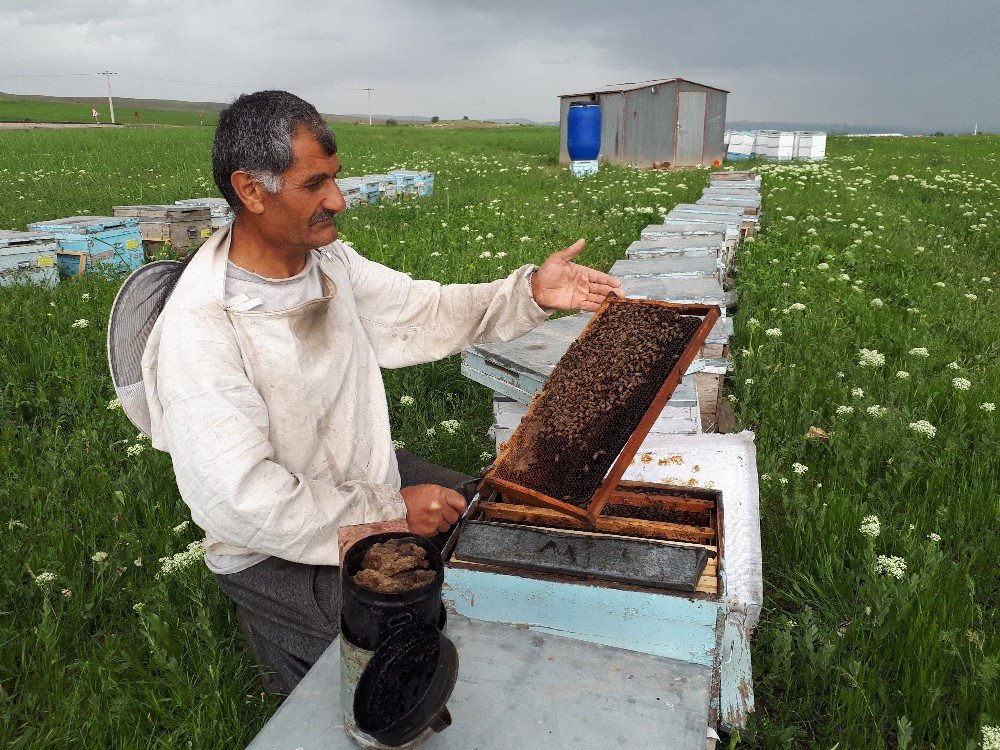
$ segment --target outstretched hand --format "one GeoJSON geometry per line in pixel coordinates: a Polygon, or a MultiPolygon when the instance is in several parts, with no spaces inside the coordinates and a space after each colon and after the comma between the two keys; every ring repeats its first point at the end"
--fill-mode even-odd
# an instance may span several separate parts
{"type": "Polygon", "coordinates": [[[595,311],[609,294],[624,298],[620,281],[611,276],[572,262],[584,249],[586,242],[581,238],[572,245],[549,256],[532,276],[531,281],[532,294],[536,303],[545,309],[595,311]]]}

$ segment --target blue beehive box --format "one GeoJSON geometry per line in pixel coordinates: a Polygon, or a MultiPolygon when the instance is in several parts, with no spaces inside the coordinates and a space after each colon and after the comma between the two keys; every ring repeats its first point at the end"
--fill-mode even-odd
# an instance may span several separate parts
{"type": "Polygon", "coordinates": [[[397,181],[395,175],[381,174],[369,175],[366,179],[374,179],[378,181],[380,197],[381,200],[390,201],[395,201],[399,194],[397,190],[397,181]]]}
{"type": "Polygon", "coordinates": [[[339,188],[345,201],[347,210],[362,201],[362,181],[357,178],[341,178],[336,181],[339,188]]]}
{"type": "Polygon", "coordinates": [[[405,189],[408,194],[414,194],[421,197],[433,195],[434,174],[428,171],[408,170],[394,170],[389,174],[396,175],[403,175],[405,182],[405,189]]]}
{"type": "Polygon", "coordinates": [[[381,195],[380,183],[377,177],[367,176],[361,178],[361,200],[370,204],[377,204],[381,195]]]}
{"type": "Polygon", "coordinates": [[[111,271],[125,273],[135,270],[143,264],[144,254],[138,219],[126,217],[78,216],[33,223],[28,228],[55,236],[58,247],[56,259],[60,275],[65,277],[79,275],[89,272],[111,271]]]}
{"type": "Polygon", "coordinates": [[[35,283],[51,287],[59,281],[55,260],[58,247],[54,236],[49,233],[0,230],[0,287],[25,282],[35,283]]]}

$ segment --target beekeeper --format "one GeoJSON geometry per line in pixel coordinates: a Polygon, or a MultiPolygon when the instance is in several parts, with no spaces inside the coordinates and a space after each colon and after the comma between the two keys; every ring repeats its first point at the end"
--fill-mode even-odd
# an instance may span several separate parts
{"type": "Polygon", "coordinates": [[[287,92],[264,91],[242,96],[220,115],[212,153],[214,180],[236,215],[233,223],[215,233],[187,263],[167,272],[160,283],[160,299],[168,298],[154,321],[141,360],[141,383],[153,446],[171,454],[179,490],[195,521],[205,532],[205,559],[224,593],[236,603],[241,627],[257,657],[270,674],[269,689],[288,693],[339,632],[338,527],[405,517],[409,530],[427,537],[448,529],[466,507],[466,498],[453,488],[464,477],[409,456],[401,472],[393,446],[381,368],[396,368],[442,359],[478,342],[511,340],[535,328],[552,310],[594,310],[609,293],[619,293],[616,279],[571,262],[583,248],[583,240],[550,256],[540,267],[527,265],[492,283],[446,285],[419,280],[371,261],[338,240],[334,219],[346,206],[335,179],[341,168],[334,135],[314,106],[287,92]]]}

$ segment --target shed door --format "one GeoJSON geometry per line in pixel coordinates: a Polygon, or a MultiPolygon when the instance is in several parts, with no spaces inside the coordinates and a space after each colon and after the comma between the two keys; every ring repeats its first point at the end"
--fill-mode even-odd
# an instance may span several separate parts
{"type": "Polygon", "coordinates": [[[675,166],[686,166],[700,164],[702,160],[707,96],[706,92],[696,92],[680,91],[678,97],[678,113],[675,166]]]}

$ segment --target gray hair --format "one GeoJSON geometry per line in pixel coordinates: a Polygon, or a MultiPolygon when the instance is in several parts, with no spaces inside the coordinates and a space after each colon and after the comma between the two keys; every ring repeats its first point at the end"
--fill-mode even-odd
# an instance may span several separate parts
{"type": "Polygon", "coordinates": [[[305,127],[314,135],[330,156],[338,151],[336,139],[325,121],[313,105],[286,91],[269,90],[242,95],[220,114],[212,151],[213,175],[219,191],[236,214],[244,207],[231,183],[231,175],[238,170],[252,175],[270,195],[280,193],[283,186],[283,173],[293,164],[292,137],[298,127],[305,127]]]}

